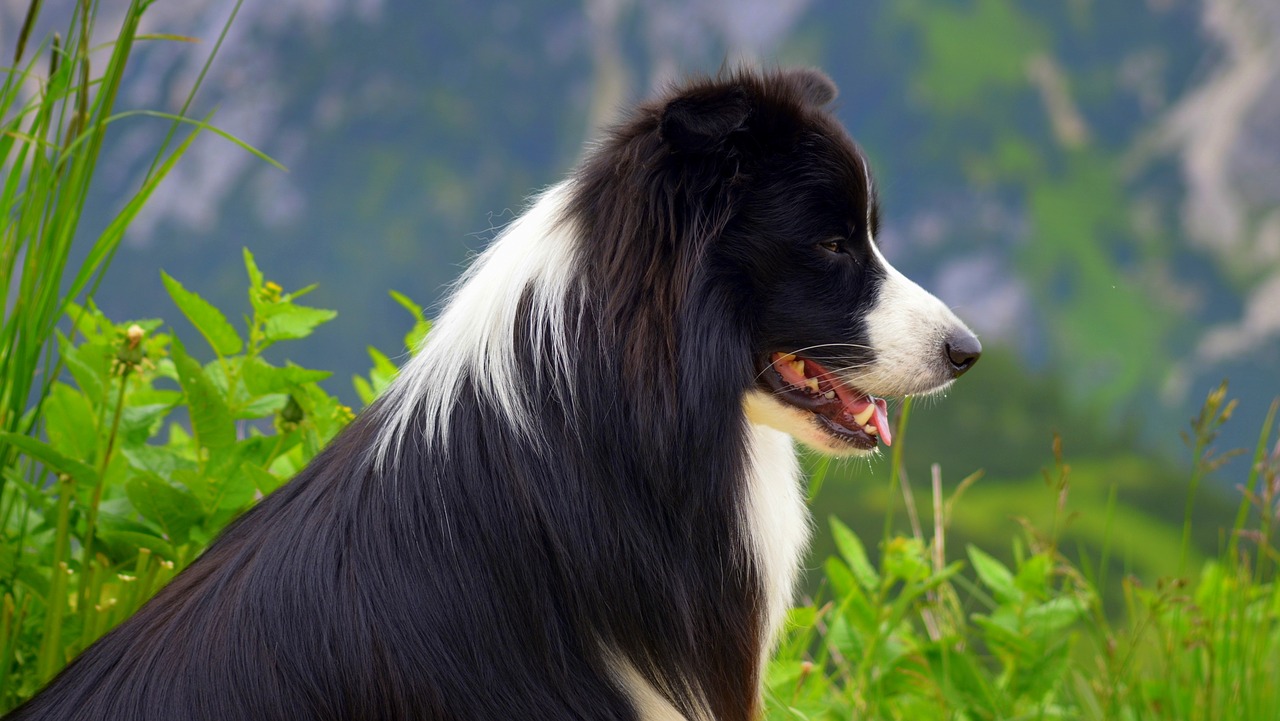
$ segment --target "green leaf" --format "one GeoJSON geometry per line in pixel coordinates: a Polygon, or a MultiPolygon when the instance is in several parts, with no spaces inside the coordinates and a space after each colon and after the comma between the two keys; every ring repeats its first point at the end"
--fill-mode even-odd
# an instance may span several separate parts
{"type": "Polygon", "coordinates": [[[258,465],[250,463],[244,463],[241,468],[253,481],[256,487],[264,496],[269,494],[284,484],[287,479],[281,479],[274,474],[258,465]]]}
{"type": "Polygon", "coordinates": [[[97,415],[89,399],[82,393],[63,383],[54,383],[44,404],[45,431],[51,445],[67,456],[91,462],[96,457],[98,444],[96,423],[97,415]]]}
{"type": "Polygon", "coordinates": [[[922,542],[914,538],[898,537],[892,538],[885,547],[882,565],[882,569],[887,577],[907,581],[914,584],[930,577],[931,566],[922,542]]]}
{"type": "Polygon", "coordinates": [[[273,366],[261,358],[255,357],[242,366],[242,375],[246,388],[255,396],[276,393],[285,393],[298,386],[322,381],[331,376],[331,372],[308,369],[291,364],[284,367],[273,366]]]}
{"type": "Polygon", "coordinates": [[[210,344],[220,357],[238,353],[243,348],[243,341],[221,311],[193,292],[187,290],[176,280],[162,271],[162,279],[168,292],[178,307],[210,344]]]}
{"type": "Polygon", "coordinates": [[[369,374],[369,381],[374,397],[384,392],[390,385],[398,373],[398,367],[384,354],[372,346],[368,346],[367,351],[374,365],[369,374]]]}
{"type": "Polygon", "coordinates": [[[249,291],[251,299],[256,298],[257,292],[261,290],[264,285],[264,277],[257,265],[252,254],[246,246],[243,250],[244,263],[250,282],[250,287],[249,291]]]}
{"type": "Polygon", "coordinates": [[[285,406],[289,397],[286,393],[272,393],[256,397],[236,410],[235,419],[254,419],[267,417],[278,411],[285,406]]]}
{"type": "Polygon", "coordinates": [[[787,610],[785,627],[794,630],[798,629],[803,630],[813,627],[817,621],[817,610],[814,606],[793,607],[787,610]]]}
{"type": "Polygon", "coordinates": [[[865,649],[865,643],[861,633],[851,625],[844,614],[838,614],[831,617],[825,640],[847,658],[860,659],[865,649]]]}
{"type": "Polygon", "coordinates": [[[134,477],[125,484],[126,494],[136,510],[144,517],[156,523],[174,544],[183,545],[187,542],[191,528],[205,517],[200,503],[189,491],[172,486],[161,478],[151,474],[143,474],[134,477]]]}
{"type": "Polygon", "coordinates": [[[101,399],[105,397],[105,388],[109,387],[110,375],[110,359],[107,347],[100,343],[85,343],[74,347],[66,336],[58,332],[59,351],[64,362],[79,388],[91,399],[101,399]]]}
{"type": "Polygon", "coordinates": [[[148,445],[140,445],[131,447],[125,447],[120,450],[133,468],[152,473],[164,479],[173,479],[175,471],[180,469],[193,470],[198,469],[198,464],[169,447],[148,445]]]}
{"type": "Polygon", "coordinates": [[[1017,586],[1025,592],[1037,598],[1042,598],[1049,591],[1052,568],[1052,558],[1046,553],[1041,553],[1033,556],[1018,565],[1015,581],[1017,586]]]}
{"type": "MultiPolygon", "coordinates": [[[[775,688],[788,693],[794,688],[806,670],[801,660],[778,660],[769,664],[767,668],[765,685],[771,688],[775,688]]],[[[812,663],[808,669],[812,670],[812,663]]]]}
{"type": "Polygon", "coordinates": [[[832,590],[837,601],[855,594],[862,595],[863,593],[846,563],[833,556],[827,558],[823,566],[827,581],[831,584],[832,590]]]}
{"type": "Polygon", "coordinates": [[[311,334],[316,327],[333,319],[337,315],[336,311],[300,306],[284,301],[267,307],[264,334],[268,341],[305,338],[311,334]]]}
{"type": "Polygon", "coordinates": [[[254,498],[256,478],[243,470],[245,464],[263,466],[276,445],[276,437],[254,436],[240,441],[212,456],[202,473],[178,472],[175,477],[192,491],[209,513],[221,510],[238,510],[250,503],[254,498]]]}
{"type": "Polygon", "coordinates": [[[940,674],[941,690],[949,705],[958,709],[976,708],[981,714],[980,718],[1000,718],[1003,714],[985,670],[975,662],[975,656],[969,652],[958,650],[951,644],[944,643],[925,649],[925,656],[931,668],[946,669],[946,674],[940,674]]]}
{"type": "Polygon", "coordinates": [[[122,560],[136,557],[138,550],[144,548],[148,549],[161,558],[172,560],[177,558],[172,545],[164,539],[149,533],[135,531],[103,530],[95,535],[96,540],[104,545],[107,549],[108,556],[117,560],[122,560]]]}
{"type": "Polygon", "coordinates": [[[289,301],[293,301],[310,293],[317,289],[320,285],[316,283],[313,283],[291,292],[286,295],[285,299],[289,301]]]}
{"type": "Polygon", "coordinates": [[[1022,598],[1022,593],[1017,587],[1012,574],[1007,567],[975,546],[969,545],[967,549],[969,557],[979,577],[986,586],[991,589],[999,600],[1007,602],[1017,601],[1022,598]]]}
{"type": "Polygon", "coordinates": [[[174,406],[170,403],[153,403],[133,406],[126,406],[121,415],[120,434],[125,444],[135,446],[145,444],[147,440],[159,432],[165,417],[174,406]]]}
{"type": "Polygon", "coordinates": [[[395,301],[411,313],[415,320],[414,325],[404,338],[406,348],[412,353],[416,355],[431,327],[431,322],[425,318],[423,308],[403,294],[393,290],[389,293],[395,301]]]}
{"type": "Polygon", "coordinates": [[[410,299],[405,295],[394,290],[390,290],[389,294],[395,301],[411,313],[417,321],[421,321],[425,320],[422,307],[410,299]]]}
{"type": "Polygon", "coordinates": [[[868,559],[864,547],[855,534],[836,517],[832,516],[830,522],[837,547],[861,586],[868,591],[872,591],[878,588],[880,584],[880,578],[868,559]]]}
{"type": "Polygon", "coordinates": [[[67,457],[49,445],[24,435],[0,430],[0,442],[9,443],[30,457],[39,461],[55,473],[69,475],[81,488],[91,488],[97,485],[98,473],[90,466],[80,461],[67,457]]]}
{"type": "Polygon", "coordinates": [[[1035,605],[1025,611],[1024,620],[1027,626],[1036,632],[1053,636],[1083,617],[1087,609],[1085,604],[1081,599],[1070,596],[1058,596],[1044,603],[1035,605]]]}
{"type": "Polygon", "coordinates": [[[981,629],[986,643],[997,655],[1021,659],[1031,658],[1036,646],[1025,636],[1016,629],[1017,621],[1011,614],[998,612],[989,616],[976,614],[972,617],[974,624],[981,629]]]}
{"type": "Polygon", "coordinates": [[[378,395],[368,381],[359,375],[354,375],[352,379],[354,387],[363,405],[368,406],[376,399],[378,395]]]}
{"type": "MultiPolygon", "coordinates": [[[[171,120],[176,124],[186,124],[210,132],[239,147],[250,154],[282,171],[288,172],[288,169],[279,162],[262,151],[237,137],[207,122],[183,115],[145,109],[136,109],[115,114],[108,118],[108,122],[136,116],[145,116],[161,118],[171,120]]],[[[181,36],[157,36],[162,37],[177,38],[181,36]]],[[[149,39],[158,37],[150,34],[149,39]]],[[[144,36],[138,36],[140,40],[144,36]]]]}
{"type": "Polygon", "coordinates": [[[219,392],[198,362],[188,356],[178,338],[174,337],[172,343],[172,357],[179,376],[179,381],[187,397],[187,404],[194,432],[200,445],[213,451],[228,447],[235,442],[235,431],[234,422],[225,399],[219,392]]]}

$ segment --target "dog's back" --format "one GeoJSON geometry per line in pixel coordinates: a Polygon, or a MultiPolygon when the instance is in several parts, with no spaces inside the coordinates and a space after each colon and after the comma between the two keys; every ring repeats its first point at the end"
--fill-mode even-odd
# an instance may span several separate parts
{"type": "MultiPolygon", "coordinates": [[[[407,506],[422,511],[417,499],[396,498],[412,490],[369,476],[370,423],[359,419],[297,478],[237,521],[194,563],[135,615],[84,652],[36,697],[12,713],[8,719],[60,721],[200,721],[448,719],[629,719],[635,716],[604,668],[596,667],[562,610],[553,607],[544,568],[530,563],[542,542],[512,529],[507,552],[478,538],[484,524],[468,520],[491,514],[490,499],[476,499],[484,508],[451,508],[452,549],[447,550],[434,519],[406,514],[407,506]]],[[[480,486],[483,477],[458,475],[442,482],[480,486]]]]}

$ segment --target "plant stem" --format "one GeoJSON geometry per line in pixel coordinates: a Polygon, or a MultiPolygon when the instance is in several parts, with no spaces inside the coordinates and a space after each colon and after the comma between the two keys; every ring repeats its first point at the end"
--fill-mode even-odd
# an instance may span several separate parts
{"type": "Polygon", "coordinates": [[[899,482],[902,471],[903,450],[905,443],[906,431],[912,405],[912,398],[908,396],[904,398],[897,426],[894,432],[894,445],[891,452],[890,482],[886,504],[886,511],[885,522],[882,540],[882,546],[886,546],[891,538],[894,513],[895,487],[899,482]]]}
{"type": "Polygon", "coordinates": [[[1262,427],[1252,460],[1251,466],[1235,521],[1233,525],[1229,543],[1228,559],[1232,564],[1237,561],[1239,535],[1247,520],[1250,498],[1248,494],[1254,492],[1257,486],[1257,481],[1265,459],[1273,425],[1277,412],[1280,408],[1280,399],[1276,399],[1271,403],[1262,427]]]}
{"type": "Polygon", "coordinates": [[[79,591],[82,597],[82,603],[89,603],[88,592],[88,570],[93,557],[92,550],[97,518],[109,465],[120,425],[131,366],[125,363],[121,374],[112,423],[103,456],[97,483],[94,489],[87,515],[85,536],[83,540],[80,585],[79,591]]]}
{"type": "Polygon", "coordinates": [[[54,568],[47,598],[42,639],[36,660],[37,678],[41,681],[48,680],[61,664],[61,640],[62,620],[67,602],[66,593],[67,577],[70,571],[68,565],[70,501],[74,493],[74,480],[69,476],[63,475],[58,478],[59,498],[57,506],[57,522],[53,555],[54,568]]]}

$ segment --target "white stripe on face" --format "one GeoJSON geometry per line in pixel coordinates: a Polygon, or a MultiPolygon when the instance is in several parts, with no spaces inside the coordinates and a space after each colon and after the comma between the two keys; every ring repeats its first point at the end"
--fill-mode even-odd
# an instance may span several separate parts
{"type": "Polygon", "coordinates": [[[939,391],[955,378],[946,353],[946,340],[956,334],[970,332],[963,322],[940,300],[894,268],[880,252],[873,238],[867,236],[875,262],[881,266],[885,274],[876,304],[865,318],[868,336],[874,355],[873,363],[847,376],[849,384],[866,393],[878,396],[901,396],[939,391]]]}

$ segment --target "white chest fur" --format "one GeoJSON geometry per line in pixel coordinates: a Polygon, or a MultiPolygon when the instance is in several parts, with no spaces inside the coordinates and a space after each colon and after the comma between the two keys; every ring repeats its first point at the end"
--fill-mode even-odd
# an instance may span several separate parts
{"type": "MultiPolygon", "coordinates": [[[[753,422],[748,424],[746,490],[746,507],[743,521],[749,541],[749,560],[757,569],[764,584],[767,627],[760,661],[762,672],[791,602],[802,556],[810,536],[809,516],[799,479],[800,473],[793,441],[790,434],[753,422]]],[[[629,690],[642,721],[691,721],[677,711],[627,662],[615,659],[616,674],[629,690]]],[[[699,714],[696,719],[710,718],[699,714]]]]}
{"type": "Polygon", "coordinates": [[[745,522],[755,562],[764,584],[767,607],[767,632],[764,658],[768,656],[792,600],[800,563],[810,535],[809,516],[800,482],[800,471],[792,438],[787,433],[752,422],[748,424],[748,442],[747,497],[745,522]]]}

